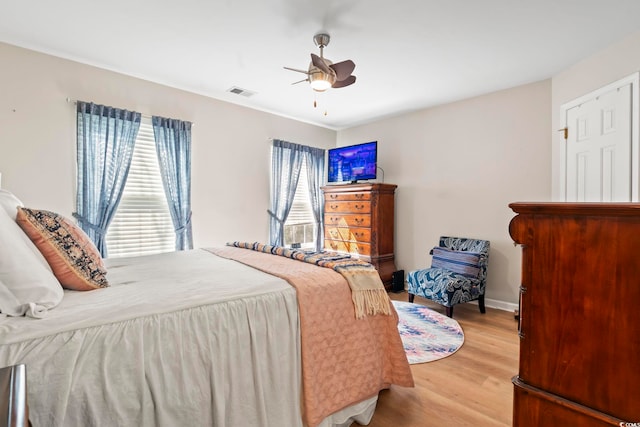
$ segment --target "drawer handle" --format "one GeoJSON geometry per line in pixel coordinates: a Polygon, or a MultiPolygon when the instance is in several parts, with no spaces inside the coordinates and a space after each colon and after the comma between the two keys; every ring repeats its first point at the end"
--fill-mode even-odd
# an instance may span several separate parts
{"type": "Polygon", "coordinates": [[[332,199],[337,199],[339,196],[335,194],[331,194],[329,197],[332,199]]]}
{"type": "Polygon", "coordinates": [[[365,207],[365,205],[355,205],[355,209],[359,209],[358,210],[366,208],[365,207]]]}
{"type": "Polygon", "coordinates": [[[354,221],[356,223],[359,225],[363,224],[364,222],[364,218],[355,218],[354,221]]]}
{"type": "Polygon", "coordinates": [[[358,199],[362,199],[364,198],[364,194],[355,194],[355,198],[358,199]]]}
{"type": "Polygon", "coordinates": [[[337,250],[337,245],[335,243],[331,243],[330,245],[332,249],[337,250]]]}
{"type": "Polygon", "coordinates": [[[338,209],[339,205],[330,205],[330,208],[334,210],[338,209]]]}
{"type": "Polygon", "coordinates": [[[354,236],[357,238],[361,238],[364,237],[364,233],[362,233],[354,232],[354,236]]]}

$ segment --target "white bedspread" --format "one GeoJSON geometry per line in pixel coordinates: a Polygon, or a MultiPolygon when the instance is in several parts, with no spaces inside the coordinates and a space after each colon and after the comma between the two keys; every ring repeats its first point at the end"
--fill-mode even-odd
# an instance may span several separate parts
{"type": "MultiPolygon", "coordinates": [[[[44,319],[17,317],[0,318],[0,366],[24,363],[27,367],[30,418],[34,426],[217,426],[302,427],[300,408],[301,379],[300,370],[300,338],[296,292],[284,280],[199,249],[145,257],[108,260],[108,277],[111,287],[87,292],[65,291],[63,302],[44,319]]],[[[320,426],[351,425],[351,418],[368,424],[378,399],[374,397],[328,417],[320,426]]]]}
{"type": "Polygon", "coordinates": [[[66,291],[62,303],[44,319],[5,318],[0,321],[0,366],[23,363],[27,365],[30,417],[34,426],[184,426],[188,425],[227,426],[300,426],[299,394],[300,384],[298,316],[295,291],[283,280],[200,250],[136,259],[110,260],[108,268],[111,287],[84,293],[66,291]]]}

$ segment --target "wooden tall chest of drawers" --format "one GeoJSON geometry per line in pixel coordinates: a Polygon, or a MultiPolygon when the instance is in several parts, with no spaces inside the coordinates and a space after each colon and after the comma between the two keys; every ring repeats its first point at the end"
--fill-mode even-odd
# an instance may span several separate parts
{"type": "Polygon", "coordinates": [[[514,379],[513,427],[595,427],[640,425],[640,417],[640,309],[640,203],[514,203],[509,206],[518,214],[510,223],[509,232],[514,241],[522,245],[522,260],[519,373],[514,379]]]}
{"type": "Polygon", "coordinates": [[[328,186],[323,187],[325,202],[324,208],[325,238],[325,249],[335,251],[351,253],[374,265],[378,271],[383,282],[388,287],[391,283],[393,273],[396,269],[394,255],[394,200],[396,185],[390,184],[375,183],[373,184],[355,184],[328,186]]]}

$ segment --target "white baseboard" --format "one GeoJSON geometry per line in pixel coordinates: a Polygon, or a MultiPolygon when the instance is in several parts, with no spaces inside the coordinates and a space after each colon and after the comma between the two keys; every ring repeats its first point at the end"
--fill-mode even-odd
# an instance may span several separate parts
{"type": "MultiPolygon", "coordinates": [[[[518,304],[511,303],[499,300],[489,299],[485,297],[485,307],[489,307],[506,311],[513,312],[518,309],[518,304]]],[[[472,301],[471,304],[476,304],[477,306],[477,301],[472,301]]]]}
{"type": "MultiPolygon", "coordinates": [[[[511,303],[498,300],[489,299],[485,298],[485,307],[502,310],[513,313],[518,309],[518,305],[511,303]]],[[[477,301],[471,301],[466,303],[476,305],[477,305],[477,301]]]]}

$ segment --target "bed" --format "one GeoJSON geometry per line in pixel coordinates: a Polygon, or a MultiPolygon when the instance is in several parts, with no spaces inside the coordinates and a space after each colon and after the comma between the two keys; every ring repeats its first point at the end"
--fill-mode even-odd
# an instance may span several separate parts
{"type": "MultiPolygon", "coordinates": [[[[233,247],[186,251],[142,257],[104,260],[109,286],[89,291],[63,290],[48,289],[43,304],[29,306],[23,314],[0,315],[0,367],[21,364],[26,366],[30,420],[34,426],[179,426],[188,425],[234,426],[348,426],[354,421],[366,425],[374,413],[378,392],[392,384],[410,386],[414,385],[397,330],[397,316],[391,305],[391,315],[369,315],[359,319],[355,318],[350,287],[343,275],[331,269],[275,255],[233,247]]],[[[0,237],[0,312],[7,314],[2,298],[11,289],[5,272],[21,258],[37,253],[31,248],[7,249],[6,234],[0,237]]],[[[11,215],[0,210],[0,234],[10,225],[11,215]]]]}

